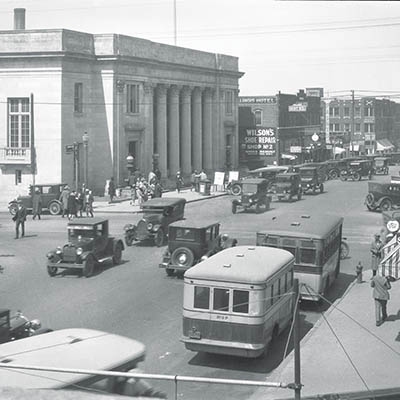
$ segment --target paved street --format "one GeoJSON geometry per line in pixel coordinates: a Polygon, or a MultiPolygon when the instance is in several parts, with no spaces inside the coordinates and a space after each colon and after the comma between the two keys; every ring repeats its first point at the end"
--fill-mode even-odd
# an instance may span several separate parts
{"type": "MultiPolygon", "coordinates": [[[[52,328],[81,327],[106,330],[140,340],[147,345],[147,357],[142,367],[146,372],[190,375],[219,378],[229,378],[261,380],[272,373],[282,360],[287,334],[283,334],[271,358],[258,360],[244,360],[231,357],[197,354],[186,351],[179,339],[181,335],[182,280],[169,277],[157,267],[165,248],[157,248],[149,244],[138,244],[126,249],[123,255],[123,263],[118,266],[101,270],[94,276],[88,279],[72,274],[50,278],[46,270],[46,252],[66,241],[66,219],[45,215],[42,221],[27,220],[27,237],[21,240],[14,240],[14,227],[9,214],[0,213],[0,263],[4,268],[4,272],[0,277],[0,292],[4,307],[20,309],[30,318],[40,318],[44,325],[52,328]]],[[[262,214],[248,213],[231,214],[231,195],[188,204],[185,213],[187,219],[202,219],[206,217],[221,222],[223,231],[238,239],[239,244],[254,244],[257,230],[266,228],[274,216],[291,210],[303,214],[311,214],[315,211],[336,213],[345,217],[344,234],[350,245],[350,258],[342,262],[341,274],[328,296],[332,301],[341,296],[354,278],[354,266],[360,259],[367,269],[369,262],[369,244],[374,233],[382,228],[381,214],[368,212],[363,204],[367,189],[367,181],[355,182],[327,181],[325,186],[326,192],[322,194],[304,196],[301,201],[293,203],[273,202],[271,210],[262,214]]],[[[226,387],[220,386],[181,384],[179,388],[179,397],[191,399],[226,399],[226,387]]],[[[96,213],[110,219],[111,234],[121,236],[124,224],[138,221],[140,214],[96,213]]],[[[302,311],[302,336],[306,334],[318,320],[322,310],[314,305],[305,305],[302,311]]],[[[242,399],[250,396],[255,390],[238,387],[229,389],[231,399],[242,399]]],[[[168,393],[171,399],[173,392],[172,385],[160,382],[154,384],[168,393]]],[[[373,179],[386,181],[390,178],[381,176],[373,179]]]]}

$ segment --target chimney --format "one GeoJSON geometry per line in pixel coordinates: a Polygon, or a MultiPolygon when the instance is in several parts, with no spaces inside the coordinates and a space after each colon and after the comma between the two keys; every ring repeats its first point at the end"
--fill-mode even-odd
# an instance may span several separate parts
{"type": "Polygon", "coordinates": [[[15,8],[14,11],[14,30],[25,30],[25,8],[15,8]]]}

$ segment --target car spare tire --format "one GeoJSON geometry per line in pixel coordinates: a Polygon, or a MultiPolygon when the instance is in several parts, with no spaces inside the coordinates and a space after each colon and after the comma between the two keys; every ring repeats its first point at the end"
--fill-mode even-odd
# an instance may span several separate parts
{"type": "Polygon", "coordinates": [[[193,266],[194,262],[194,256],[193,251],[189,249],[184,247],[181,247],[174,250],[171,256],[171,264],[173,265],[185,267],[189,268],[189,267],[193,266]]]}

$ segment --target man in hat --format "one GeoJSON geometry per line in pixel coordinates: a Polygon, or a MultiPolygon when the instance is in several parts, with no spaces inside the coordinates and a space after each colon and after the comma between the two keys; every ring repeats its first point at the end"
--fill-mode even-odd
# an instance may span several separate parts
{"type": "Polygon", "coordinates": [[[61,202],[62,208],[62,217],[64,218],[65,215],[69,216],[68,215],[68,198],[70,194],[70,190],[68,185],[66,185],[62,191],[60,195],[59,201],[61,202]]]}
{"type": "Polygon", "coordinates": [[[374,239],[371,245],[370,249],[371,255],[371,267],[373,276],[375,276],[377,272],[378,267],[381,260],[381,253],[383,245],[383,243],[380,239],[380,235],[381,234],[377,233],[374,235],[374,239]]]}
{"type": "Polygon", "coordinates": [[[12,219],[16,224],[16,234],[15,239],[19,239],[19,228],[21,225],[21,237],[24,237],[25,233],[25,223],[27,214],[27,210],[23,205],[21,200],[18,200],[17,205],[18,203],[18,206],[15,214],[12,219]]]}

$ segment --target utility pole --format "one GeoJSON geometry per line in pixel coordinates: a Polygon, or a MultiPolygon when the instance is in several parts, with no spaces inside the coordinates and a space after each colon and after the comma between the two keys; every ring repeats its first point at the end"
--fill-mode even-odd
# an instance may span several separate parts
{"type": "Polygon", "coordinates": [[[352,105],[351,118],[351,122],[350,139],[351,151],[351,155],[353,155],[353,149],[354,149],[353,145],[354,129],[354,123],[355,105],[354,90],[351,90],[352,98],[352,105]]]}
{"type": "Polygon", "coordinates": [[[172,0],[174,1],[174,33],[174,45],[177,46],[177,15],[176,4],[176,0],[172,0]]]}
{"type": "Polygon", "coordinates": [[[295,400],[301,400],[301,389],[302,385],[301,385],[300,362],[300,331],[299,308],[299,283],[298,279],[294,279],[293,283],[294,309],[295,307],[294,320],[294,334],[293,338],[294,342],[294,370],[295,400]]]}

